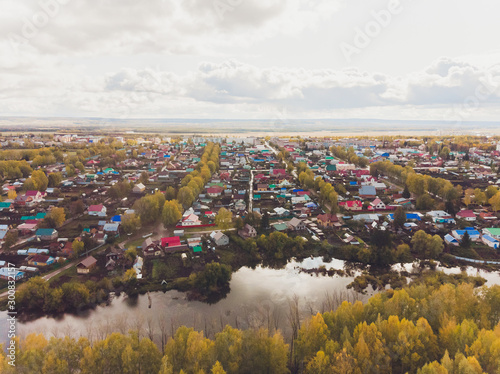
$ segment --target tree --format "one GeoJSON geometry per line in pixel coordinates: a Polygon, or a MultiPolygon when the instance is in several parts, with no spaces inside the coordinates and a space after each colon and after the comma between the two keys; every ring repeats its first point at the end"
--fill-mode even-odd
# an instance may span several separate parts
{"type": "Polygon", "coordinates": [[[79,255],[83,253],[84,249],[84,242],[78,239],[75,239],[72,244],[73,256],[73,257],[77,258],[79,255]]]}
{"type": "Polygon", "coordinates": [[[297,356],[307,362],[314,357],[316,353],[324,348],[328,338],[328,328],[324,320],[322,315],[318,313],[309,320],[304,323],[299,331],[297,340],[295,344],[297,356]]]}
{"type": "Polygon", "coordinates": [[[10,200],[12,200],[16,199],[17,195],[17,192],[14,190],[9,190],[7,194],[7,198],[10,200]]]}
{"type": "Polygon", "coordinates": [[[80,200],[76,200],[78,201],[73,202],[70,207],[71,213],[74,215],[79,215],[85,212],[85,207],[84,203],[80,200]]]}
{"type": "Polygon", "coordinates": [[[214,262],[211,262],[205,266],[204,270],[200,272],[191,275],[190,279],[194,287],[199,291],[205,294],[209,294],[220,290],[224,288],[227,288],[231,279],[231,266],[214,262]]]}
{"type": "Polygon", "coordinates": [[[498,187],[491,185],[489,186],[488,186],[485,192],[486,193],[486,197],[488,200],[490,199],[498,193],[499,191],[498,187]]]}
{"type": "Polygon", "coordinates": [[[149,180],[149,176],[148,172],[144,171],[143,171],[140,176],[139,180],[142,184],[146,184],[149,180]]]}
{"type": "Polygon", "coordinates": [[[397,207],[394,213],[394,223],[396,227],[403,227],[406,222],[406,213],[403,207],[402,206],[398,206],[400,207],[397,207]]]}
{"type": "Polygon", "coordinates": [[[5,236],[4,241],[4,248],[9,249],[10,249],[17,243],[18,237],[18,231],[16,230],[9,230],[5,236]]]}
{"type": "Polygon", "coordinates": [[[471,241],[470,234],[469,236],[467,229],[464,234],[460,243],[460,246],[463,248],[470,248],[472,243],[471,241]]]}
{"type": "Polygon", "coordinates": [[[169,200],[165,202],[163,208],[162,217],[163,225],[168,226],[176,224],[182,217],[182,207],[177,200],[169,200]]]}
{"type": "Polygon", "coordinates": [[[168,200],[174,200],[176,197],[177,192],[176,191],[174,187],[170,186],[166,188],[165,195],[165,199],[168,200]]]}
{"type": "Polygon", "coordinates": [[[27,180],[31,179],[36,190],[43,191],[45,191],[48,185],[49,180],[48,179],[45,173],[41,170],[34,170],[30,178],[27,180]]]}
{"type": "Polygon", "coordinates": [[[232,212],[231,212],[223,207],[221,208],[220,208],[215,218],[215,222],[218,227],[222,230],[226,230],[231,227],[232,221],[232,212]]]}
{"type": "Polygon", "coordinates": [[[420,254],[425,256],[425,258],[434,259],[442,252],[444,246],[442,238],[438,235],[433,236],[429,234],[422,230],[418,230],[412,238],[411,242],[413,246],[413,251],[420,254]]]}
{"type": "Polygon", "coordinates": [[[497,212],[499,209],[500,211],[500,192],[497,192],[493,197],[489,199],[489,203],[490,203],[494,211],[497,212]]]}
{"type": "Polygon", "coordinates": [[[127,234],[136,232],[140,227],[141,226],[141,222],[139,217],[134,213],[129,213],[131,214],[124,214],[121,219],[121,227],[124,231],[127,234]]]}
{"type": "Polygon", "coordinates": [[[194,195],[192,189],[186,186],[184,186],[179,190],[177,195],[177,199],[179,202],[184,208],[188,208],[189,207],[193,204],[194,200],[194,195]]]}
{"type": "Polygon", "coordinates": [[[223,368],[220,362],[218,361],[216,361],[216,362],[212,368],[211,371],[212,374],[226,374],[226,372],[223,368]]]}
{"type": "Polygon", "coordinates": [[[465,190],[464,195],[463,201],[467,208],[472,202],[474,194],[474,190],[471,188],[469,188],[465,190]]]}
{"type": "Polygon", "coordinates": [[[61,173],[57,172],[58,173],[50,173],[48,176],[48,186],[51,187],[57,187],[61,183],[63,178],[61,173]]]}
{"type": "Polygon", "coordinates": [[[407,184],[406,183],[402,194],[402,196],[403,198],[408,199],[411,197],[411,193],[410,192],[407,184]]]}
{"type": "Polygon", "coordinates": [[[487,201],[486,193],[481,190],[482,189],[476,188],[474,191],[474,202],[479,205],[482,205],[486,203],[487,201]]]}
{"type": "Polygon", "coordinates": [[[426,193],[418,197],[416,203],[416,208],[419,210],[431,210],[435,203],[435,201],[430,195],[426,193]]]}
{"type": "Polygon", "coordinates": [[[53,207],[44,219],[48,226],[52,228],[56,228],[62,225],[66,220],[66,218],[64,208],[60,207],[53,207]]]}
{"type": "Polygon", "coordinates": [[[269,214],[267,210],[265,210],[262,216],[261,223],[261,228],[264,230],[268,229],[270,225],[269,218],[269,214]]]}

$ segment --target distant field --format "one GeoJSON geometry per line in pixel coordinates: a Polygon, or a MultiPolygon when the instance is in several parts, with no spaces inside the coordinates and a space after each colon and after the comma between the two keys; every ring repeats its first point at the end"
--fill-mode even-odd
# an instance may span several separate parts
{"type": "Polygon", "coordinates": [[[422,135],[469,134],[500,135],[500,127],[498,122],[463,122],[459,126],[453,121],[386,120],[380,119],[256,119],[251,120],[233,119],[130,119],[82,118],[42,118],[0,117],[0,132],[5,135],[23,132],[56,133],[119,134],[128,133],[186,135],[224,135],[235,136],[287,134],[302,135],[328,136],[333,135],[353,136],[409,135],[422,135]]]}

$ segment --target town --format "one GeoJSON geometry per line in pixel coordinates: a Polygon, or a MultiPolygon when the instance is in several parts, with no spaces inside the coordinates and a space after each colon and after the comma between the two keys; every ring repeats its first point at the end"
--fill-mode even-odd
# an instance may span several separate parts
{"type": "Polygon", "coordinates": [[[2,180],[2,200],[0,204],[0,291],[3,298],[7,296],[7,282],[14,266],[19,310],[28,314],[72,312],[107,302],[112,295],[123,292],[129,295],[173,289],[188,292],[191,298],[209,301],[227,293],[231,273],[241,267],[259,264],[278,266],[293,258],[320,256],[345,260],[376,271],[376,276],[357,277],[353,285],[359,292],[365,290],[369,283],[376,289],[399,280],[391,268],[392,264],[419,263],[421,267],[471,265],[494,271],[500,266],[499,187],[500,139],[486,136],[400,137],[293,137],[167,136],[126,133],[105,135],[69,134],[7,134],[1,138],[0,173],[2,180]]]}

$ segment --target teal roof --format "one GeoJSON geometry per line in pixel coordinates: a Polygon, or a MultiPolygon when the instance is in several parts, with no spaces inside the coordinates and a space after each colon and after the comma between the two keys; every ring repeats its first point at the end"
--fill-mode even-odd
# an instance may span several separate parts
{"type": "Polygon", "coordinates": [[[54,233],[55,229],[49,228],[41,228],[36,231],[36,235],[39,236],[52,235],[54,233]]]}
{"type": "Polygon", "coordinates": [[[278,231],[283,231],[287,229],[287,225],[284,223],[281,223],[273,225],[274,229],[278,231]]]}
{"type": "Polygon", "coordinates": [[[193,252],[195,253],[199,253],[202,252],[202,247],[200,246],[194,246],[193,248],[193,252]]]}

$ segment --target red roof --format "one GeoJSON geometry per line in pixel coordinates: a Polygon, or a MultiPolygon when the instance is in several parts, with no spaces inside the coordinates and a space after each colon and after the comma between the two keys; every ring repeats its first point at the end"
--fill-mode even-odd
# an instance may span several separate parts
{"type": "Polygon", "coordinates": [[[363,205],[361,201],[354,200],[356,201],[347,201],[346,204],[347,207],[362,207],[362,205],[363,205]]]}
{"type": "Polygon", "coordinates": [[[181,246],[180,237],[175,236],[173,237],[166,237],[161,239],[161,245],[164,247],[169,247],[180,246],[180,244],[181,246]]]}
{"type": "Polygon", "coordinates": [[[221,193],[223,190],[223,188],[219,186],[213,186],[215,187],[211,187],[207,188],[207,193],[221,193]]]}
{"type": "Polygon", "coordinates": [[[25,195],[28,196],[37,196],[37,194],[42,193],[40,194],[44,194],[37,190],[30,190],[26,191],[25,195]]]}
{"type": "Polygon", "coordinates": [[[98,212],[102,211],[103,207],[103,205],[101,204],[97,205],[91,205],[88,209],[88,211],[94,212],[98,212]]]}
{"type": "Polygon", "coordinates": [[[456,216],[461,217],[471,218],[475,218],[475,215],[473,211],[471,210],[462,210],[456,214],[456,216]]]}

